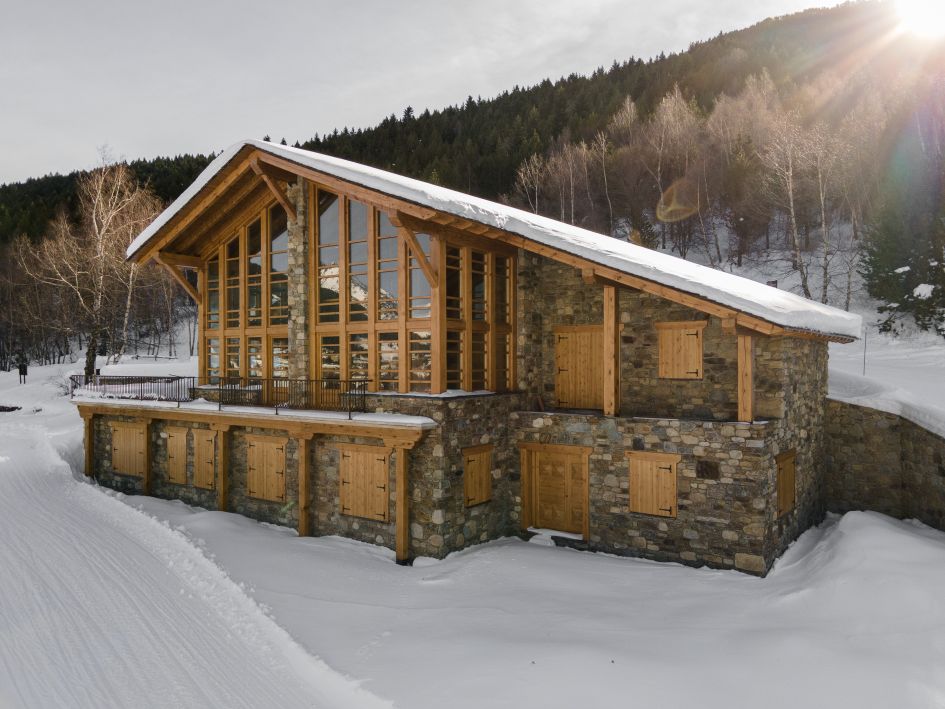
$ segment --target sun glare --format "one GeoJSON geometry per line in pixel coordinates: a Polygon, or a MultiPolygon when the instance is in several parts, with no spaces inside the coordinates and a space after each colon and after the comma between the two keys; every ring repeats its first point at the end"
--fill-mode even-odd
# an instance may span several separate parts
{"type": "Polygon", "coordinates": [[[941,0],[896,0],[896,5],[902,28],[907,31],[925,37],[936,38],[945,36],[945,2],[941,0]]]}

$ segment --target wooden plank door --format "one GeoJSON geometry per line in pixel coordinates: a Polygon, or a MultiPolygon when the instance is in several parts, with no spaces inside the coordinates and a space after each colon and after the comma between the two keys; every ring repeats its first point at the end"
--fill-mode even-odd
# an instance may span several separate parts
{"type": "Polygon", "coordinates": [[[285,501],[285,454],[286,442],[283,438],[265,442],[264,448],[265,461],[264,476],[264,498],[273,501],[285,501]]]}
{"type": "Polygon", "coordinates": [[[216,438],[217,432],[204,429],[194,429],[194,486],[206,489],[214,489],[215,480],[216,438]]]}
{"type": "Polygon", "coordinates": [[[560,327],[555,329],[555,385],[556,407],[575,409],[603,409],[604,373],[603,327],[600,326],[578,326],[560,327]]]}
{"type": "Polygon", "coordinates": [[[589,449],[584,447],[532,444],[522,451],[524,488],[527,498],[524,502],[526,509],[524,519],[526,525],[585,535],[588,535],[588,482],[587,478],[589,449]]]}

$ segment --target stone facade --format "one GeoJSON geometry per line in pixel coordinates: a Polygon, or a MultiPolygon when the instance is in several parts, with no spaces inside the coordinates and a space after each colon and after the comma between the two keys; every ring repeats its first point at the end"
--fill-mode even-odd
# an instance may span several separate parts
{"type": "Polygon", "coordinates": [[[914,518],[939,529],[945,529],[945,439],[899,416],[851,404],[830,400],[825,433],[828,439],[827,470],[827,498],[829,510],[839,512],[868,509],[900,518],[914,518]]]}

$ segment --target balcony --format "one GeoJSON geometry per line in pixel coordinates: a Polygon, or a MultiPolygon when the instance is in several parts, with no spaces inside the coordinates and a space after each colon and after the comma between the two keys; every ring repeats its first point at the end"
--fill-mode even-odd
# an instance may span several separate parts
{"type": "Polygon", "coordinates": [[[269,379],[232,377],[210,379],[197,377],[163,376],[120,376],[108,375],[88,377],[73,374],[70,378],[70,397],[99,399],[215,405],[219,411],[225,406],[254,407],[266,407],[281,410],[306,410],[343,412],[348,414],[365,412],[368,380],[342,380],[336,379],[304,380],[280,378],[269,379]]]}

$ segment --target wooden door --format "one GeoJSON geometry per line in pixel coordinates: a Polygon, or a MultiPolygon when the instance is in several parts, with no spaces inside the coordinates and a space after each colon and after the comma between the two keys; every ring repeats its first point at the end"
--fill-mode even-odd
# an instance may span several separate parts
{"type": "Polygon", "coordinates": [[[523,444],[522,449],[524,508],[523,520],[526,527],[537,527],[579,534],[587,536],[589,532],[588,505],[588,457],[591,449],[585,447],[533,444],[523,444]]]}
{"type": "Polygon", "coordinates": [[[603,409],[604,371],[603,326],[572,326],[555,328],[555,396],[557,408],[582,409],[603,409]]]}
{"type": "Polygon", "coordinates": [[[146,428],[144,424],[125,422],[112,422],[112,469],[120,474],[144,477],[147,465],[147,443],[146,428]]]}
{"type": "Polygon", "coordinates": [[[339,445],[341,451],[339,470],[339,501],[342,514],[361,517],[386,522],[389,518],[389,496],[388,491],[389,463],[387,451],[381,447],[355,444],[339,445]]]}

